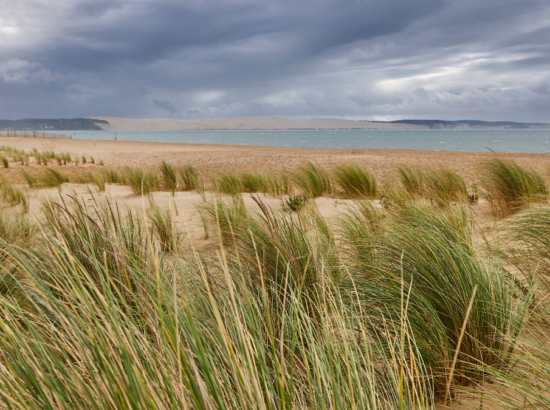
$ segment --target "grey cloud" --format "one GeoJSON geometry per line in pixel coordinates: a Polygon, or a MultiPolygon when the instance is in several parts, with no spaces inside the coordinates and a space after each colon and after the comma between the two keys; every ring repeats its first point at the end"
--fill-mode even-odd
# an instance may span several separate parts
{"type": "Polygon", "coordinates": [[[171,101],[160,100],[154,99],[153,101],[155,106],[160,109],[163,110],[170,112],[171,114],[175,114],[178,110],[174,103],[169,102],[171,101]]]}
{"type": "Polygon", "coordinates": [[[164,112],[179,118],[246,116],[333,116],[465,119],[514,119],[520,121],[548,121],[550,47],[547,40],[550,29],[550,4],[544,0],[418,0],[413,2],[400,0],[189,0],[52,0],[51,7],[46,8],[31,0],[21,0],[16,3],[0,0],[15,31],[10,33],[0,32],[0,118],[101,116],[160,117],[164,112]]]}

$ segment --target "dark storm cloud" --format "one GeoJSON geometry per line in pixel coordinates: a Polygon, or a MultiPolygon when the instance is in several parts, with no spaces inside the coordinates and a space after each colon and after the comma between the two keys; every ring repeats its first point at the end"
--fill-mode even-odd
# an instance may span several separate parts
{"type": "Polygon", "coordinates": [[[102,115],[137,117],[171,116],[185,118],[243,116],[342,116],[372,118],[436,117],[452,119],[465,118],[548,121],[550,76],[549,67],[550,4],[545,0],[412,0],[299,0],[235,0],[49,0],[48,5],[30,0],[22,0],[16,3],[0,0],[5,15],[0,16],[0,118],[67,117],[102,115]]]}

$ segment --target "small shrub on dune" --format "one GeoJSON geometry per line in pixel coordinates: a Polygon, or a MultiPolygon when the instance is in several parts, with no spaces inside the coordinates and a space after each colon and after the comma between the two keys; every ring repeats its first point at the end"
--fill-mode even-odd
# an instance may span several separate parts
{"type": "Polygon", "coordinates": [[[548,189],[545,181],[543,177],[535,171],[527,170],[521,167],[514,161],[497,158],[493,158],[481,166],[481,184],[486,194],[487,199],[490,201],[494,209],[496,214],[506,215],[516,211],[529,202],[539,201],[548,199],[548,189]]]}
{"type": "Polygon", "coordinates": [[[283,209],[286,211],[291,212],[298,212],[302,210],[308,204],[309,200],[309,198],[303,195],[293,195],[295,196],[291,196],[285,200],[283,209]]]}
{"type": "Polygon", "coordinates": [[[340,188],[344,197],[349,198],[374,198],[376,194],[377,188],[376,180],[373,174],[355,164],[350,164],[337,167],[333,172],[335,181],[340,188]]]}
{"type": "Polygon", "coordinates": [[[313,198],[322,196],[324,194],[329,194],[333,192],[332,185],[329,173],[321,167],[315,166],[313,163],[309,162],[307,164],[299,168],[293,177],[295,183],[301,190],[302,194],[313,198]]]}

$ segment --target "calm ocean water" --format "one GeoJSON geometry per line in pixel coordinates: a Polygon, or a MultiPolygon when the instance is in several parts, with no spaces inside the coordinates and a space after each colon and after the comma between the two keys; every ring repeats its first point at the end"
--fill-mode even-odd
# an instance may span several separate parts
{"type": "MultiPolygon", "coordinates": [[[[353,149],[372,148],[395,148],[442,151],[444,150],[457,151],[484,152],[490,149],[497,152],[514,152],[537,153],[550,152],[550,131],[546,130],[467,131],[450,131],[431,130],[427,131],[138,131],[116,131],[117,140],[180,143],[250,145],[285,147],[353,149]]],[[[113,140],[116,132],[106,131],[76,131],[70,133],[77,139],[113,140]]]]}

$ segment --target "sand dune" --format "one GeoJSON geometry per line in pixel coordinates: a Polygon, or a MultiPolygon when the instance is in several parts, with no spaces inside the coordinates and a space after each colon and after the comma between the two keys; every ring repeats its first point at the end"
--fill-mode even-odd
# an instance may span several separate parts
{"type": "Polygon", "coordinates": [[[420,125],[379,123],[339,119],[317,118],[302,120],[293,120],[282,118],[270,118],[248,117],[237,118],[203,119],[181,120],[152,118],[154,119],[134,119],[110,117],[89,117],[96,119],[108,121],[109,125],[97,124],[106,130],[113,131],[180,130],[290,130],[294,129],[301,130],[351,129],[364,130],[397,130],[428,129],[428,127],[420,125]]]}

